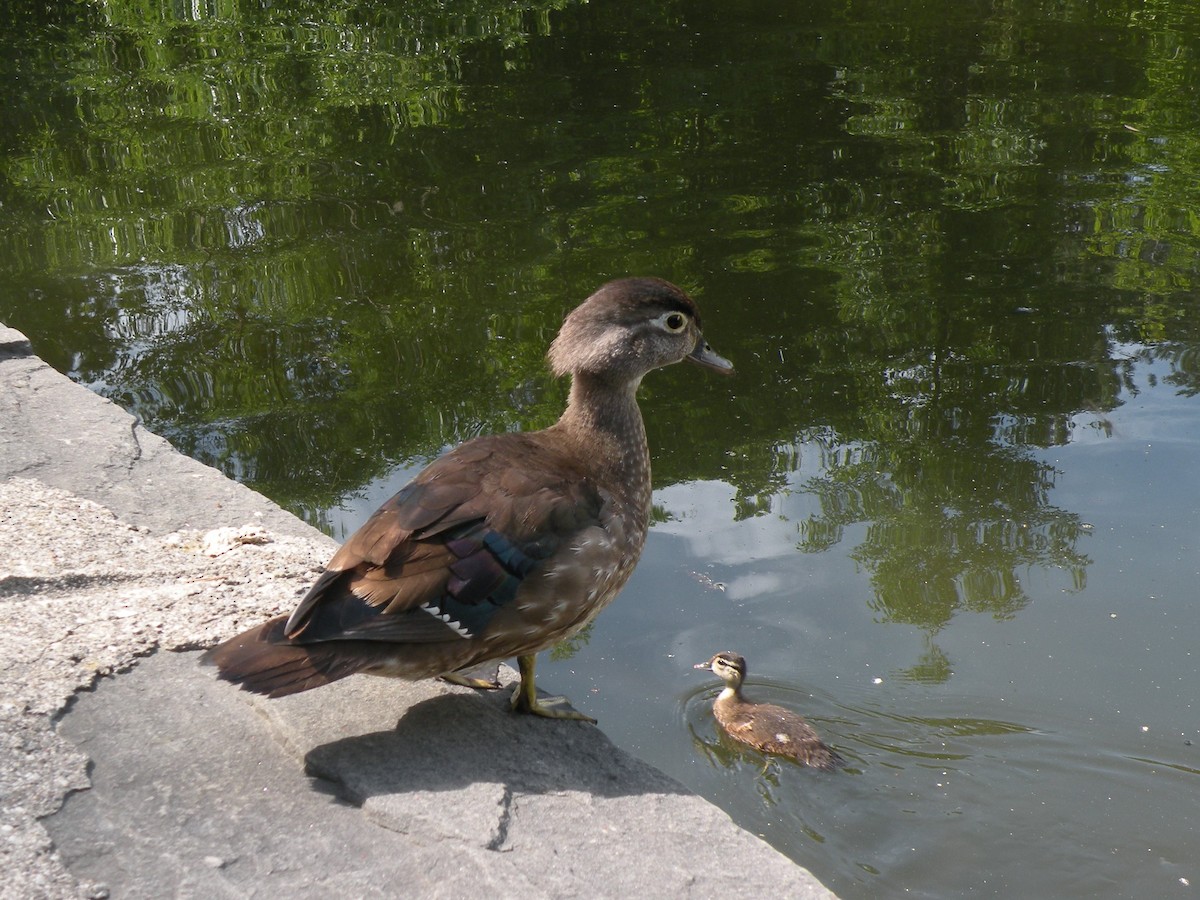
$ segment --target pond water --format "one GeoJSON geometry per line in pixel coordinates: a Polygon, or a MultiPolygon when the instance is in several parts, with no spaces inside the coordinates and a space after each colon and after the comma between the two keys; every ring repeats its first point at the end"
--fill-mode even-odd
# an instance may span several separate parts
{"type": "Polygon", "coordinates": [[[539,683],[597,717],[613,740],[704,794],[845,896],[1164,896],[1200,884],[1195,851],[1200,790],[1200,602],[1200,303],[1200,13],[1190,0],[664,3],[468,0],[452,3],[98,0],[84,5],[13,4],[1,11],[0,320],[29,334],[42,358],[129,409],[177,445],[342,538],[439,451],[479,432],[539,428],[555,420],[565,396],[541,358],[564,313],[605,279],[631,273],[666,276],[698,297],[710,342],[739,367],[734,380],[682,366],[649,377],[641,395],[655,458],[657,521],[632,582],[585,634],[539,667],[539,683]],[[802,710],[851,763],[834,775],[771,763],[719,740],[710,712],[715,680],[691,667],[724,648],[749,658],[751,695],[802,710]]]}

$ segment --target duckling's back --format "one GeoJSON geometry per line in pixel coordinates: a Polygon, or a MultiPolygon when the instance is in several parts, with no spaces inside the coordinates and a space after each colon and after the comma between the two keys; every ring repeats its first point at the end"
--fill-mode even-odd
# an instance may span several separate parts
{"type": "Polygon", "coordinates": [[[799,715],[776,705],[749,702],[736,695],[717,699],[714,705],[714,714],[719,724],[731,737],[760,751],[788,757],[801,764],[824,770],[833,770],[845,764],[844,759],[821,740],[814,729],[799,715]]]}

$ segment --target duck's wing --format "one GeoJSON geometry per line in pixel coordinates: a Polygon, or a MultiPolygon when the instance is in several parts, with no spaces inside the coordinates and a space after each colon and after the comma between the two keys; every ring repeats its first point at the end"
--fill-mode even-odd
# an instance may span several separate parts
{"type": "Polygon", "coordinates": [[[485,631],[494,614],[513,599],[524,580],[565,543],[602,521],[607,498],[568,460],[520,434],[479,438],[438,459],[382,507],[340,548],[323,574],[289,618],[283,630],[289,642],[304,644],[340,640],[423,643],[475,638],[485,631]]]}

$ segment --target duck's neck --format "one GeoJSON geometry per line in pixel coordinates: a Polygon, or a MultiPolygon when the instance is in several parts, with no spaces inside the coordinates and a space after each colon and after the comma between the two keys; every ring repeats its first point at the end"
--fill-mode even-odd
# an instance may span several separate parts
{"type": "Polygon", "coordinates": [[[735,685],[727,682],[725,686],[717,698],[718,702],[722,701],[729,702],[742,700],[740,685],[735,685]]]}
{"type": "Polygon", "coordinates": [[[615,381],[582,374],[573,376],[568,405],[556,427],[566,433],[577,446],[583,459],[596,468],[598,477],[609,489],[621,492],[627,500],[649,511],[651,496],[650,460],[643,420],[636,399],[636,392],[642,379],[615,381]]]}

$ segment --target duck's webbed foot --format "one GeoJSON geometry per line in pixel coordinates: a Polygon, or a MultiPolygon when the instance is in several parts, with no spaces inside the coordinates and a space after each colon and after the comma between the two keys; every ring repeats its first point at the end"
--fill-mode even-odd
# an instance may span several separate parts
{"type": "Polygon", "coordinates": [[[534,674],[536,659],[535,655],[518,656],[521,679],[512,696],[511,707],[514,712],[527,713],[553,719],[577,720],[597,724],[595,719],[572,708],[564,698],[549,698],[561,702],[566,705],[552,706],[538,700],[534,674]]]}

